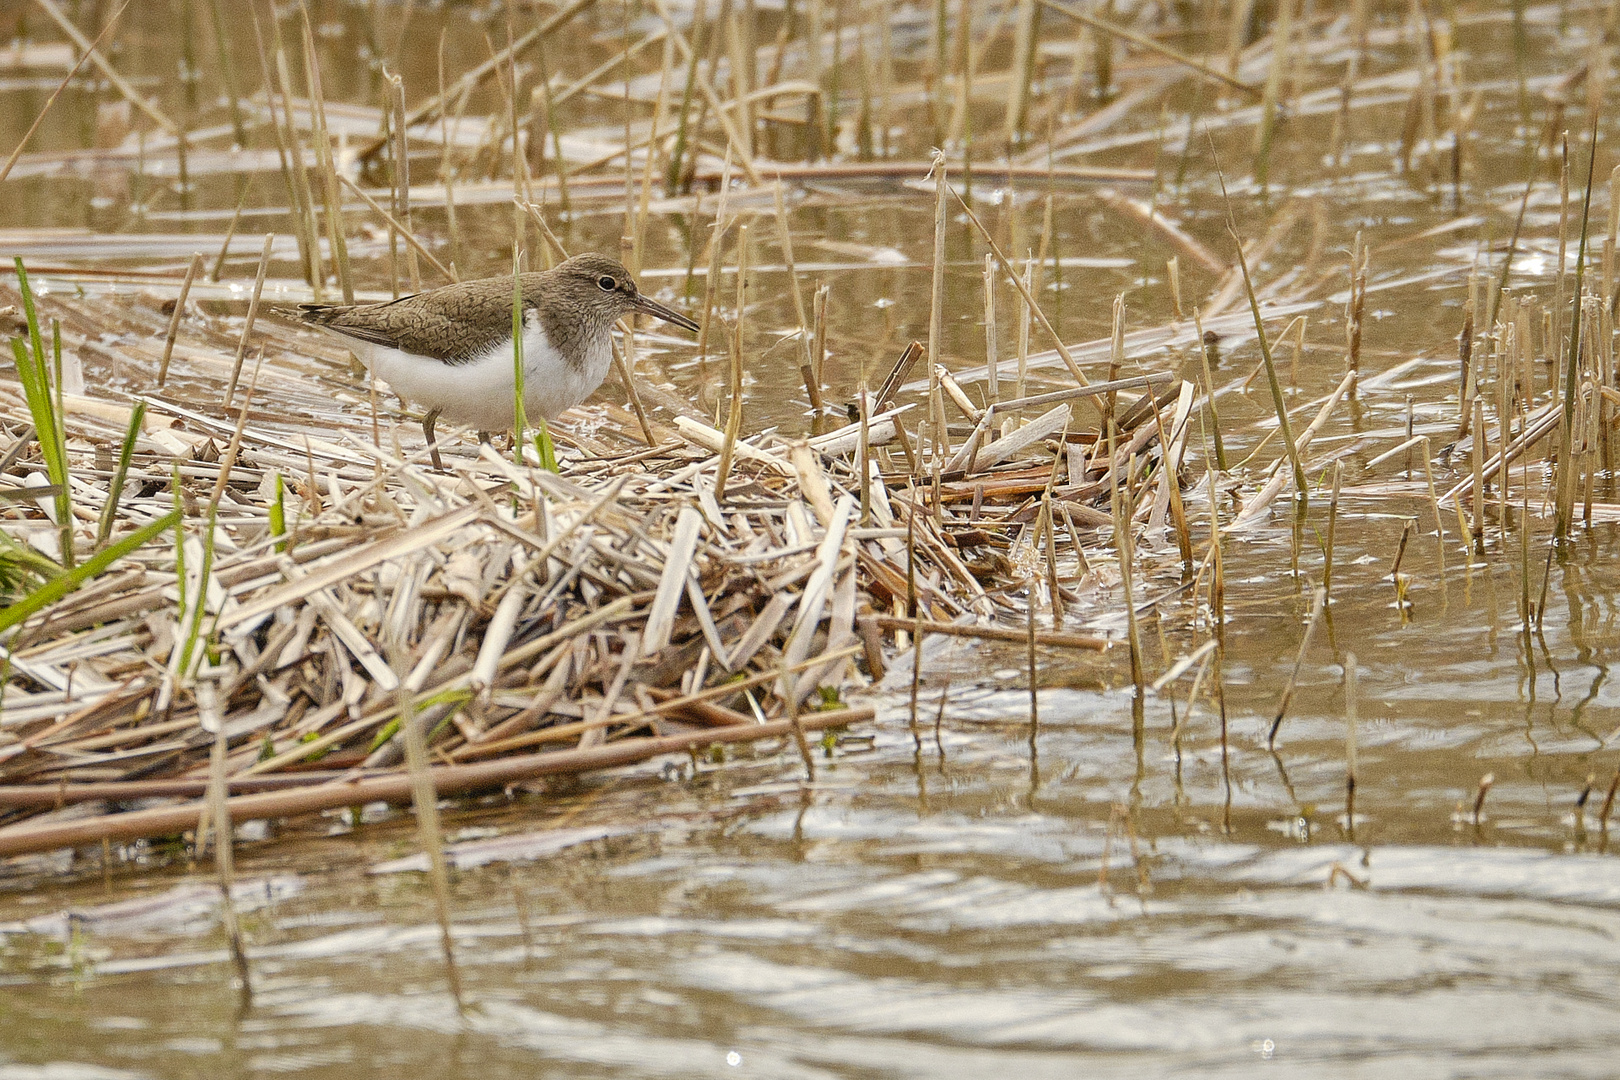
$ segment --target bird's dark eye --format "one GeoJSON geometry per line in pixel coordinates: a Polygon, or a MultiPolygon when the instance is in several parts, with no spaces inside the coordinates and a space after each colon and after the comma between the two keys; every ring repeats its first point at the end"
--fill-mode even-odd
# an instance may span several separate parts
{"type": "Polygon", "coordinates": [[[616,281],[612,276],[604,275],[598,278],[597,283],[602,290],[609,291],[613,291],[616,287],[616,281]]]}

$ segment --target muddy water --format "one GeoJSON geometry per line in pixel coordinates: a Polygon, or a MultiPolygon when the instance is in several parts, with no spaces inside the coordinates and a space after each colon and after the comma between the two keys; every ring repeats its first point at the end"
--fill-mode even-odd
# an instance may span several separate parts
{"type": "MultiPolygon", "coordinates": [[[[1189,678],[1135,703],[1124,655],[1039,654],[1034,722],[1023,653],[930,642],[913,725],[906,658],[868,695],[882,707],[872,742],[849,739],[825,755],[809,788],[791,751],[653,768],[454,809],[445,824],[461,840],[574,828],[572,847],[458,871],[452,900],[465,1012],[453,1006],[421,875],[371,872],[415,850],[408,816],[382,810],[248,831],[237,855],[255,988],[248,1003],[234,994],[209,878],[161,848],[103,869],[94,854],[13,863],[0,881],[0,1077],[397,1076],[404,1067],[440,1076],[1239,1076],[1608,1076],[1620,1041],[1620,871],[1597,813],[1617,763],[1620,553],[1606,477],[1596,488],[1596,522],[1548,556],[1549,520],[1515,513],[1470,554],[1451,515],[1437,537],[1418,458],[1366,465],[1415,429],[1449,445],[1456,423],[1456,343],[1471,265],[1511,232],[1524,177],[1511,25],[1486,13],[1455,31],[1470,77],[1490,80],[1460,195],[1395,173],[1407,97],[1353,111],[1345,166],[1324,164],[1334,110],[1290,120],[1264,197],[1248,181],[1251,128],[1214,133],[1249,241],[1289,214],[1298,222],[1253,268],[1262,284],[1303,266],[1292,294],[1318,278],[1303,357],[1278,347],[1291,407],[1307,417],[1343,374],[1345,254],[1359,228],[1376,248],[1474,212],[1484,221],[1375,253],[1358,401],[1335,412],[1314,450],[1348,447],[1330,609],[1305,660],[1274,753],[1266,743],[1323,567],[1324,496],[1300,524],[1281,512],[1227,544],[1226,725],[1204,699],[1187,713],[1189,678]],[[1345,821],[1346,729],[1341,667],[1353,652],[1360,672],[1355,834],[1345,821]],[[1412,579],[1402,601],[1388,576],[1408,518],[1417,517],[1400,569],[1412,579]],[[1545,594],[1540,630],[1524,632],[1521,599],[1545,594]]],[[[932,198],[904,185],[838,182],[800,191],[793,212],[796,258],[833,283],[829,384],[841,396],[926,331],[932,198]]],[[[1133,330],[1172,321],[1163,260],[1179,252],[1080,188],[1056,186],[1049,252],[1064,268],[1042,294],[1069,342],[1106,336],[1112,296],[1125,290],[1133,330]]],[[[218,238],[236,194],[229,179],[201,180],[194,211],[162,198],[136,213],[144,182],[124,168],[93,178],[29,179],[0,226],[78,226],[127,237],[93,266],[170,269],[190,246],[142,255],[141,237],[180,232],[218,238]]],[[[793,324],[769,217],[756,218],[748,426],[808,427],[788,346],[766,351],[793,324]]],[[[1117,130],[1148,134],[1076,160],[1161,169],[1159,200],[1209,246],[1229,251],[1206,147],[1194,146],[1184,187],[1173,186],[1185,110],[1162,127],[1157,109],[1135,112],[1117,130]]],[[[1170,547],[1146,551],[1144,646],[1151,678],[1208,636],[1170,547]]],[[[1229,332],[1217,373],[1227,454],[1238,463],[1261,441],[1270,407],[1252,340],[1229,332]]],[[[961,220],[952,223],[948,360],[964,373],[983,362],[976,247],[961,220]]],[[[1557,197],[1542,163],[1511,284],[1546,298],[1555,290],[1557,197]]],[[[654,218],[644,259],[649,287],[683,291],[688,237],[705,232],[713,202],[654,218]]],[[[1580,21],[1535,8],[1527,18],[1529,98],[1583,53],[1580,21]]],[[[1038,245],[1047,188],[1011,191],[980,181],[975,206],[997,229],[1038,245]]],[[[507,210],[462,207],[460,265],[494,273],[508,260],[507,210]]],[[[684,348],[655,342],[643,368],[712,408],[713,371],[684,348]]],[[[1070,626],[1124,635],[1118,590],[1103,573],[1069,614],[1070,626]]],[[[563,223],[570,246],[614,249],[620,222],[612,208],[563,223]]],[[[89,100],[82,94],[42,136],[41,148],[80,146],[89,100]]],[[[323,17],[322,50],[353,47],[363,8],[334,8],[323,17]]],[[[387,263],[375,248],[355,262],[365,288],[388,292],[387,263]]],[[[1375,49],[1369,73],[1406,70],[1411,41],[1375,49]]],[[[37,103],[9,88],[6,127],[22,127],[37,103]]],[[[1217,284],[1182,258],[1188,303],[1217,284]]],[[[1435,455],[1436,483],[1448,487],[1468,461],[1435,455]]],[[[280,179],[264,173],[252,203],[272,208],[280,179]]],[[[1251,481],[1276,453],[1271,443],[1236,474],[1251,481]]],[[[1132,360],[1153,371],[1184,361],[1162,352],[1132,360]]],[[[416,84],[434,77],[429,52],[406,70],[416,84]]],[[[476,32],[450,18],[452,54],[476,32]]],[[[444,215],[425,210],[423,232],[443,238],[444,215]]],[[[250,274],[256,238],[226,273],[250,274]]],[[[1202,536],[1208,496],[1188,493],[1202,536]]],[[[363,99],[365,86],[338,83],[329,94],[363,99]]],[[[1015,350],[1004,313],[1002,357],[1015,350]]]]}

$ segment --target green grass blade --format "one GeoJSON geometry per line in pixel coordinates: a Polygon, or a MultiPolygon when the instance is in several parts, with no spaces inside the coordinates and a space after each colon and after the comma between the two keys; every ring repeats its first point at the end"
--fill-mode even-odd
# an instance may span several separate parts
{"type": "Polygon", "coordinates": [[[73,527],[61,403],[60,372],[60,334],[58,325],[53,334],[57,364],[56,396],[53,400],[38,317],[33,295],[21,257],[13,257],[24,307],[28,334],[27,346],[19,339],[13,339],[13,350],[19,374],[51,482],[62,489],[56,495],[57,520],[61,531],[62,554],[65,566],[73,566],[73,527]]]}
{"type": "Polygon", "coordinates": [[[121,446],[119,460],[109,488],[109,494],[98,525],[97,548],[103,546],[110,536],[131,462],[137,437],[142,427],[146,408],[146,401],[137,401],[132,411],[130,423],[121,446]]]}
{"type": "MultiPolygon", "coordinates": [[[[274,483],[275,497],[269,508],[268,514],[269,526],[272,535],[279,537],[286,535],[285,510],[284,481],[282,476],[279,472],[275,474],[274,483]]],[[[275,546],[276,552],[283,552],[286,547],[285,541],[280,541],[275,546]]]]}
{"type": "Polygon", "coordinates": [[[34,614],[65,596],[98,575],[114,563],[132,553],[166,530],[179,523],[179,511],[173,511],[161,518],[148,524],[129,536],[98,552],[78,566],[61,574],[34,591],[22,600],[0,611],[0,633],[25,621],[34,614]]]}
{"type": "MultiPolygon", "coordinates": [[[[202,636],[201,630],[203,618],[206,608],[209,583],[215,551],[214,539],[217,511],[211,511],[205,525],[202,558],[196,596],[189,599],[189,609],[183,608],[184,613],[188,618],[187,636],[181,654],[181,660],[175,672],[181,681],[188,679],[197,656],[197,645],[202,636]]],[[[188,600],[182,581],[182,604],[188,600]]]]}
{"type": "Polygon", "coordinates": [[[523,327],[523,304],[520,255],[515,254],[513,264],[513,280],[512,323],[514,362],[514,442],[515,462],[520,466],[524,464],[523,448],[527,426],[524,404],[523,327]]]}
{"type": "Polygon", "coordinates": [[[549,429],[545,420],[542,416],[538,421],[539,426],[535,439],[535,445],[539,458],[541,468],[554,473],[558,472],[558,465],[553,442],[549,434],[549,429]]]}

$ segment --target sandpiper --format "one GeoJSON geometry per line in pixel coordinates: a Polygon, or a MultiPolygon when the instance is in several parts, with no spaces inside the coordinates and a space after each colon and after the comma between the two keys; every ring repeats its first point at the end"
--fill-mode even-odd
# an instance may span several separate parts
{"type": "MultiPolygon", "coordinates": [[[[376,378],[386,381],[401,397],[429,409],[422,425],[435,468],[443,470],[433,430],[439,416],[489,432],[514,427],[513,277],[505,276],[454,284],[389,302],[351,306],[299,304],[300,319],[339,335],[376,378]]],[[[598,253],[573,256],[551,270],[521,274],[525,415],[550,419],[585,400],[601,384],[612,362],[611,328],[621,316],[638,310],[695,332],[701,328],[691,319],[641,294],[632,276],[618,261],[598,253]]]]}

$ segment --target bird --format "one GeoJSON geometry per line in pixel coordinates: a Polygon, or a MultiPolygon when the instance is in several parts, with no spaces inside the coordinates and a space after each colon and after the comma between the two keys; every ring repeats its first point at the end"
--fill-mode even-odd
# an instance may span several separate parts
{"type": "Polygon", "coordinates": [[[632,275],[619,261],[599,253],[581,253],[543,271],[452,284],[387,302],[351,305],[297,304],[296,318],[341,338],[376,378],[384,380],[402,398],[428,409],[422,426],[436,470],[444,471],[433,429],[439,417],[485,431],[509,430],[515,425],[514,296],[520,290],[525,415],[552,419],[587,399],[603,381],[613,360],[611,329],[622,316],[640,311],[693,332],[701,330],[697,322],[641,293],[632,275]]]}

